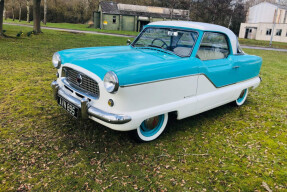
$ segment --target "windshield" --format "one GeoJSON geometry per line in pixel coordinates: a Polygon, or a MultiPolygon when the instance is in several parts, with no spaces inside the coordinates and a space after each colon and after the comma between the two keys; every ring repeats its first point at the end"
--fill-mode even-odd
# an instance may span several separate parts
{"type": "Polygon", "coordinates": [[[158,48],[175,54],[182,57],[188,57],[190,56],[197,39],[198,35],[198,33],[193,31],[188,31],[175,29],[159,28],[146,28],[140,35],[133,43],[132,46],[135,47],[143,48],[149,47],[158,48]]]}

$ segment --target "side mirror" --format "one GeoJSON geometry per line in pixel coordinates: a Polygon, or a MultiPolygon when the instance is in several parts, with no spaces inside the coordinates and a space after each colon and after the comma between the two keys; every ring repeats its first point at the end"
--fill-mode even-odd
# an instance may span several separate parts
{"type": "Polygon", "coordinates": [[[127,45],[130,45],[131,44],[131,40],[129,38],[127,41],[127,45]]]}

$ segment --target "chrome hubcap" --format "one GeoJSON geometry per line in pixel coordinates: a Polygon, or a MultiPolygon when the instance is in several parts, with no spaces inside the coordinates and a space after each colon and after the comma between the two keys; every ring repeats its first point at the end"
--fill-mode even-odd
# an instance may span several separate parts
{"type": "Polygon", "coordinates": [[[152,130],[156,128],[159,122],[159,116],[155,117],[153,117],[148,119],[144,121],[145,127],[147,130],[152,130]]]}
{"type": "Polygon", "coordinates": [[[240,95],[239,98],[240,98],[244,97],[246,90],[243,90],[240,95]]]}

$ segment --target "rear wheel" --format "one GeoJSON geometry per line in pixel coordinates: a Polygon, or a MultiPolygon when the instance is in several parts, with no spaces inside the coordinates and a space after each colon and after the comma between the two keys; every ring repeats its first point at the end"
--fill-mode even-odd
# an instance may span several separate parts
{"type": "Polygon", "coordinates": [[[243,90],[242,91],[239,97],[235,102],[236,105],[239,106],[240,106],[244,104],[247,98],[248,94],[248,88],[243,90]]]}
{"type": "Polygon", "coordinates": [[[136,139],[141,142],[146,142],[151,141],[156,139],[161,135],[165,128],[168,120],[168,114],[162,114],[164,115],[160,115],[150,118],[149,118],[142,122],[142,124],[137,128],[136,133],[136,139]]]}

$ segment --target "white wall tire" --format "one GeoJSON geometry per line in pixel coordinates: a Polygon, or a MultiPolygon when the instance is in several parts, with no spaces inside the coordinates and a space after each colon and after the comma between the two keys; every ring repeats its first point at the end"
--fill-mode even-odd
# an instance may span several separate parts
{"type": "Polygon", "coordinates": [[[168,119],[168,113],[147,119],[137,128],[136,133],[136,139],[141,142],[147,142],[152,141],[156,139],[162,134],[166,127],[168,119]]]}
{"type": "Polygon", "coordinates": [[[239,96],[237,100],[236,98],[235,104],[238,106],[240,106],[244,104],[247,98],[249,90],[248,92],[248,88],[247,88],[243,90],[242,91],[239,96]]]}

